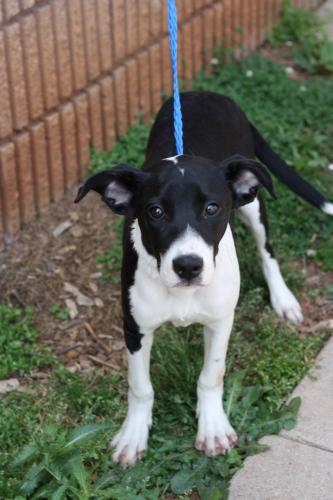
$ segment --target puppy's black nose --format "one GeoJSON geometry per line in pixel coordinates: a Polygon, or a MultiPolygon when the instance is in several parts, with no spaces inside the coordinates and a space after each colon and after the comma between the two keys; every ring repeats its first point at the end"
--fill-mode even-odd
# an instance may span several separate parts
{"type": "Polygon", "coordinates": [[[203,268],[203,260],[200,256],[189,254],[191,255],[184,255],[177,258],[173,260],[173,268],[177,275],[181,278],[189,281],[194,278],[198,276],[201,272],[203,268]]]}

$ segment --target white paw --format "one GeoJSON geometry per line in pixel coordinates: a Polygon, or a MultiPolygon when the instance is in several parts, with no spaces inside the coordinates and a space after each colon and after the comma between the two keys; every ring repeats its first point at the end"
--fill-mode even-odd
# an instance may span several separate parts
{"type": "Polygon", "coordinates": [[[280,317],[288,320],[296,324],[300,324],[303,320],[303,316],[301,307],[299,303],[293,294],[286,285],[278,290],[272,291],[271,296],[271,302],[272,306],[278,315],[280,317]]]}
{"type": "Polygon", "coordinates": [[[198,450],[203,451],[206,455],[210,457],[226,453],[229,449],[233,447],[237,441],[237,437],[236,433],[230,424],[226,416],[222,407],[222,403],[213,405],[206,404],[204,405],[199,403],[197,412],[198,414],[198,430],[195,445],[198,450]]]}
{"type": "Polygon", "coordinates": [[[147,402],[136,405],[129,406],[129,410],[126,418],[119,432],[115,435],[110,444],[115,450],[112,457],[114,462],[119,463],[125,466],[130,466],[135,464],[142,457],[142,453],[147,447],[149,432],[152,421],[152,400],[147,402]]]}

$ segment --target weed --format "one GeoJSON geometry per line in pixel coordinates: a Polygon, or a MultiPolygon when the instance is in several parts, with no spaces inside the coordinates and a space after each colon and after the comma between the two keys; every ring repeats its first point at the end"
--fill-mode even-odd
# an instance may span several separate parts
{"type": "Polygon", "coordinates": [[[52,362],[52,356],[49,350],[37,343],[38,338],[38,334],[32,319],[32,308],[27,308],[24,310],[16,308],[11,308],[0,304],[0,350],[1,354],[0,361],[0,379],[7,377],[13,374],[22,374],[30,372],[34,368],[46,365],[52,362]]]}
{"type": "Polygon", "coordinates": [[[120,273],[122,258],[122,242],[123,222],[123,218],[118,218],[114,221],[109,221],[108,224],[114,232],[114,237],[112,240],[112,247],[101,255],[96,258],[96,264],[103,264],[102,276],[104,284],[108,284],[110,277],[111,272],[111,280],[113,284],[119,284],[120,280],[120,273]]]}
{"type": "Polygon", "coordinates": [[[311,10],[300,9],[292,5],[290,0],[284,0],[283,4],[281,20],[268,37],[273,46],[277,46],[287,43],[292,44],[292,53],[296,64],[302,69],[308,72],[317,72],[323,70],[333,72],[333,43],[325,32],[324,27],[325,23],[311,10]]]}
{"type": "Polygon", "coordinates": [[[133,166],[139,167],[143,164],[149,131],[149,127],[140,122],[137,126],[130,128],[128,132],[120,137],[111,152],[106,152],[98,153],[93,149],[91,153],[91,168],[92,172],[101,170],[119,163],[127,163],[133,166]]]}
{"type": "Polygon", "coordinates": [[[90,474],[84,463],[83,445],[87,445],[99,432],[107,430],[110,426],[106,424],[90,424],[79,427],[70,432],[65,431],[55,424],[47,426],[42,434],[33,442],[25,446],[16,457],[13,463],[13,469],[29,466],[19,491],[27,496],[36,493],[39,498],[63,498],[68,495],[83,500],[91,499],[91,493],[89,483],[90,474]]]}
{"type": "Polygon", "coordinates": [[[68,320],[70,316],[68,308],[63,308],[58,304],[54,304],[49,308],[49,312],[54,315],[58,318],[62,320],[68,320]]]}

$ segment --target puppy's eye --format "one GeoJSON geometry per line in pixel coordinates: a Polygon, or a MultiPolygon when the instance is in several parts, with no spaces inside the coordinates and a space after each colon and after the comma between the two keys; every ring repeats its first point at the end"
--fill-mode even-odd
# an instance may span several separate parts
{"type": "Polygon", "coordinates": [[[155,220],[161,219],[163,217],[164,213],[163,209],[160,207],[156,205],[155,205],[148,208],[148,213],[151,218],[155,220]]]}
{"type": "Polygon", "coordinates": [[[217,214],[220,210],[220,206],[216,203],[215,202],[211,202],[206,205],[205,212],[204,211],[205,216],[213,216],[217,214]]]}

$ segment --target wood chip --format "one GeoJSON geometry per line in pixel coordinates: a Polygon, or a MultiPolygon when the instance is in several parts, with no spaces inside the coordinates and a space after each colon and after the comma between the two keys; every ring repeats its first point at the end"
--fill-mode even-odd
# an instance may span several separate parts
{"type": "Polygon", "coordinates": [[[64,286],[65,291],[73,295],[74,295],[75,298],[78,305],[88,307],[94,305],[94,301],[82,293],[80,291],[77,287],[65,281],[64,286]]]}
{"type": "Polygon", "coordinates": [[[103,308],[104,306],[104,302],[98,297],[96,297],[95,300],[95,305],[99,308],[103,308]]]}
{"type": "Polygon", "coordinates": [[[121,333],[123,336],[123,329],[118,326],[114,324],[112,325],[112,329],[119,333],[121,333]]]}
{"type": "Polygon", "coordinates": [[[94,356],[90,355],[88,355],[88,358],[95,362],[95,363],[118,371],[121,370],[119,369],[121,368],[114,364],[113,363],[104,361],[94,356]]]}
{"type": "Polygon", "coordinates": [[[52,235],[56,238],[62,235],[62,234],[73,226],[73,222],[69,220],[68,220],[61,223],[54,229],[52,235]]]}
{"type": "Polygon", "coordinates": [[[91,326],[87,321],[86,323],[85,321],[84,326],[88,333],[89,333],[99,346],[100,346],[109,354],[111,351],[107,345],[101,340],[99,338],[91,326]]]}
{"type": "Polygon", "coordinates": [[[311,333],[315,332],[319,330],[323,330],[327,329],[332,330],[333,328],[333,319],[328,319],[330,320],[325,320],[321,321],[318,323],[309,327],[306,327],[302,328],[302,332],[305,333],[311,333]]]}
{"type": "Polygon", "coordinates": [[[71,299],[66,299],[65,302],[67,308],[69,312],[70,318],[71,320],[75,319],[78,315],[79,314],[78,311],[75,301],[71,299]]]}
{"type": "Polygon", "coordinates": [[[2,380],[0,382],[0,394],[6,394],[12,391],[17,390],[20,384],[18,379],[14,378],[10,378],[12,379],[2,380]]]}

